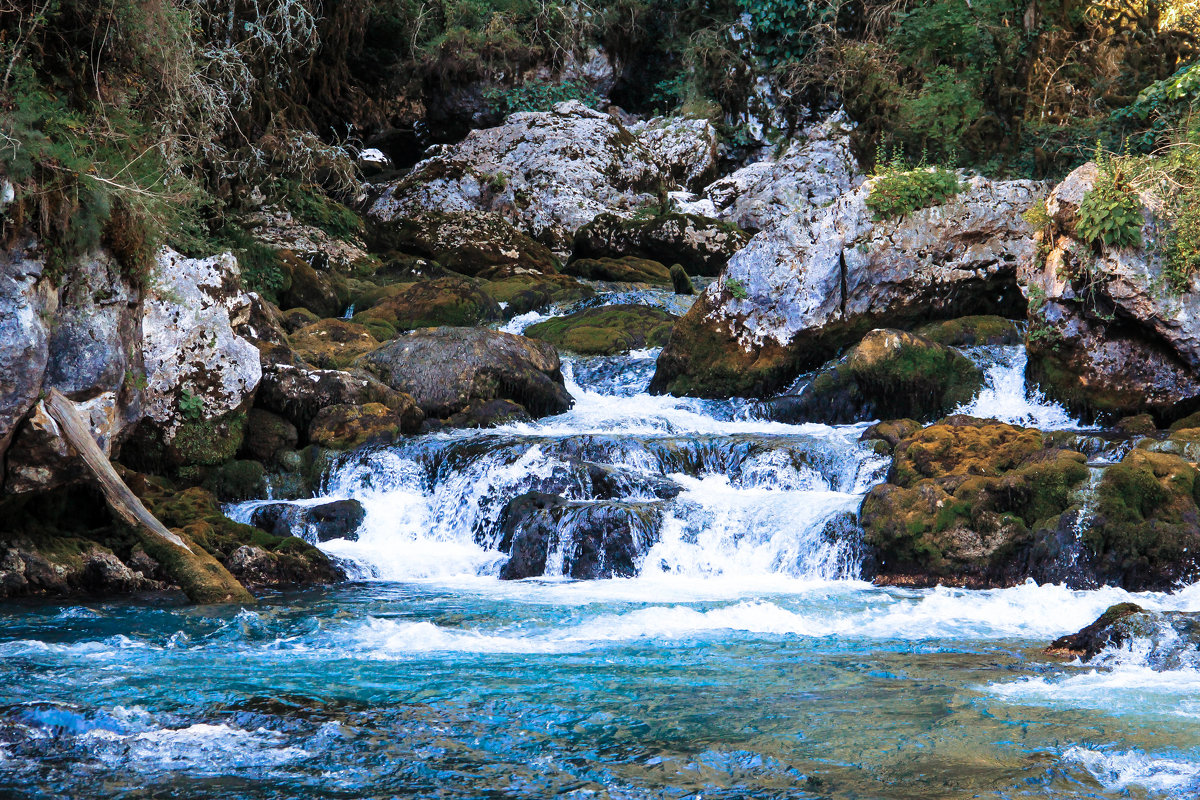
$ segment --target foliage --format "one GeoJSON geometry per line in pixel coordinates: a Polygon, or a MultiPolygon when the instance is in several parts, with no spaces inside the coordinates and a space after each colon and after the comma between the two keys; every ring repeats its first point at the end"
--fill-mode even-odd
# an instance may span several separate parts
{"type": "Polygon", "coordinates": [[[1147,124],[1145,129],[1130,137],[1130,144],[1144,152],[1149,152],[1162,136],[1183,124],[1189,115],[1200,111],[1200,61],[1182,67],[1170,77],[1154,82],[1140,92],[1135,102],[1114,112],[1112,117],[1118,121],[1147,124]]]}
{"type": "Polygon", "coordinates": [[[1022,217],[1031,228],[1036,231],[1041,231],[1046,229],[1052,221],[1047,209],[1046,203],[1044,199],[1039,199],[1028,209],[1022,213],[1022,217]]]}
{"type": "Polygon", "coordinates": [[[1142,243],[1141,229],[1144,223],[1141,203],[1136,190],[1130,182],[1128,171],[1121,164],[1098,153],[1099,173],[1093,186],[1084,196],[1080,204],[1075,233],[1084,242],[1098,246],[1123,248],[1128,247],[1139,247],[1142,243]]]}
{"type": "Polygon", "coordinates": [[[960,188],[960,181],[956,174],[940,166],[926,166],[908,167],[901,157],[894,155],[878,167],[866,203],[877,221],[903,217],[917,210],[939,204],[956,195],[960,188]]]}
{"type": "Polygon", "coordinates": [[[725,280],[725,287],[735,299],[742,300],[748,299],[749,295],[741,281],[735,278],[729,278],[725,280]]]}
{"type": "Polygon", "coordinates": [[[518,112],[535,111],[548,111],[561,102],[577,100],[590,107],[599,108],[601,99],[587,83],[580,79],[570,79],[557,82],[538,80],[532,80],[510,88],[504,89],[493,87],[484,92],[484,96],[497,110],[505,115],[518,112]]]}
{"type": "Polygon", "coordinates": [[[204,404],[202,397],[193,394],[185,388],[181,390],[179,405],[181,413],[188,419],[193,420],[198,420],[202,417],[204,404]]]}

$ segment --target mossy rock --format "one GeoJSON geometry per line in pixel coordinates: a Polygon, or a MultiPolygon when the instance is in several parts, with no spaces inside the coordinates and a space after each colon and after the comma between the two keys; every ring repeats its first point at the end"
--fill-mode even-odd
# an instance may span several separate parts
{"type": "Polygon", "coordinates": [[[185,420],[176,430],[167,449],[171,461],[178,466],[214,466],[233,459],[241,448],[243,442],[247,417],[244,412],[232,412],[217,418],[208,419],[185,420]]]}
{"type": "Polygon", "coordinates": [[[1055,529],[1058,517],[1074,505],[1077,488],[1089,477],[1085,457],[1080,453],[1046,446],[1040,431],[988,420],[955,415],[899,441],[887,483],[874,487],[864,500],[860,517],[867,545],[872,549],[877,581],[923,586],[944,583],[971,586],[1010,585],[1049,574],[1058,565],[1039,562],[1038,531],[1055,529]]]}
{"type": "Polygon", "coordinates": [[[203,487],[224,501],[242,501],[260,498],[266,495],[266,470],[260,462],[252,460],[234,460],[208,469],[202,481],[203,487]]]}
{"type": "Polygon", "coordinates": [[[524,331],[527,337],[546,341],[558,348],[586,355],[607,355],[650,347],[662,347],[669,337],[675,318],[661,309],[636,305],[612,305],[588,309],[562,317],[553,318],[531,326],[524,331]]]}
{"type": "Polygon", "coordinates": [[[290,333],[299,329],[318,322],[320,318],[314,313],[308,309],[297,307],[281,312],[280,316],[280,320],[286,332],[290,333]]]}
{"type": "Polygon", "coordinates": [[[880,418],[911,418],[928,422],[952,411],[973,398],[983,386],[983,371],[958,351],[915,334],[889,329],[878,329],[871,332],[841,360],[819,371],[800,394],[766,401],[764,406],[771,418],[791,422],[816,422],[842,424],[880,418]]]}
{"type": "Polygon", "coordinates": [[[1132,435],[1150,435],[1155,433],[1157,429],[1155,422],[1152,416],[1148,414],[1142,414],[1138,415],[1123,417],[1115,423],[1114,428],[1119,432],[1132,435]]]}
{"type": "Polygon", "coordinates": [[[338,316],[343,308],[329,275],[318,271],[306,259],[291,251],[279,251],[280,262],[290,279],[290,288],[280,293],[279,297],[281,306],[306,308],[321,318],[338,316]]]}
{"type": "Polygon", "coordinates": [[[657,261],[641,258],[628,256],[624,257],[585,258],[571,262],[563,268],[563,273],[590,280],[623,283],[646,283],[666,286],[674,284],[669,268],[657,261]]]}
{"type": "Polygon", "coordinates": [[[594,296],[595,291],[591,286],[581,283],[569,275],[548,275],[521,269],[504,269],[485,272],[482,277],[487,279],[480,287],[502,306],[506,318],[554,306],[565,306],[594,296]]]}
{"type": "Polygon", "coordinates": [[[1084,540],[1097,562],[1097,569],[1104,582],[1118,584],[1130,590],[1168,590],[1183,582],[1194,581],[1200,572],[1200,509],[1197,505],[1198,484],[1196,467],[1177,455],[1134,448],[1120,463],[1107,468],[1100,483],[1095,517],[1084,532],[1084,540]]]}
{"type": "Polygon", "coordinates": [[[510,265],[520,266],[548,274],[557,272],[559,262],[549,248],[528,236],[499,214],[480,211],[461,211],[455,212],[427,211],[412,217],[376,223],[374,233],[374,248],[383,252],[395,250],[432,259],[445,268],[464,275],[475,275],[495,266],[510,265]]]}
{"type": "Polygon", "coordinates": [[[675,264],[670,267],[669,274],[671,279],[673,290],[676,295],[687,296],[695,295],[695,289],[689,275],[681,264],[675,264]]]}
{"type": "Polygon", "coordinates": [[[866,428],[860,436],[860,441],[881,441],[887,444],[887,452],[891,453],[899,442],[912,436],[924,427],[916,420],[904,418],[878,422],[866,428]]]}
{"type": "Polygon", "coordinates": [[[234,522],[222,514],[216,496],[204,489],[195,487],[177,493],[169,483],[149,478],[144,484],[139,494],[154,515],[168,527],[200,546],[228,568],[237,577],[250,585],[282,585],[336,582],[345,578],[344,573],[319,549],[295,537],[278,537],[249,525],[234,522]],[[244,546],[257,547],[267,554],[274,571],[247,576],[237,569],[234,556],[244,546]]]}
{"type": "Polygon", "coordinates": [[[277,414],[263,409],[253,408],[248,411],[242,453],[257,461],[268,464],[275,463],[279,453],[292,450],[297,446],[299,439],[298,430],[294,424],[277,414]]]}
{"type": "Polygon", "coordinates": [[[669,264],[681,263],[691,274],[717,276],[733,254],[746,245],[750,238],[749,234],[731,223],[692,214],[673,213],[640,219],[626,219],[610,213],[599,215],[576,232],[573,253],[577,258],[619,258],[629,256],[651,259],[669,264]]]}
{"type": "Polygon", "coordinates": [[[310,441],[319,446],[339,450],[351,449],[367,443],[389,443],[397,441],[403,434],[417,432],[424,415],[415,412],[415,401],[409,410],[393,410],[380,403],[369,403],[361,405],[333,405],[321,410],[310,425],[308,433],[310,441]]]}
{"type": "Polygon", "coordinates": [[[1124,637],[1116,627],[1120,622],[1131,616],[1144,613],[1144,608],[1130,601],[1111,606],[1097,619],[1076,633],[1061,637],[1053,641],[1048,648],[1051,654],[1090,659],[1110,645],[1119,644],[1124,637]]]}
{"type": "Polygon", "coordinates": [[[1169,430],[1173,432],[1182,429],[1200,429],[1200,412],[1197,412],[1176,421],[1171,424],[1169,430]]]}
{"type": "Polygon", "coordinates": [[[377,348],[380,342],[367,327],[341,319],[326,319],[300,329],[289,335],[289,341],[294,350],[309,363],[319,368],[338,369],[350,366],[361,356],[377,348]]]}
{"type": "Polygon", "coordinates": [[[991,315],[977,315],[930,323],[917,328],[912,332],[943,345],[958,347],[1010,345],[1022,344],[1023,336],[1016,323],[1003,317],[991,315]]]}
{"type": "Polygon", "coordinates": [[[398,331],[441,326],[471,326],[502,320],[502,312],[497,302],[474,282],[463,279],[444,278],[410,285],[368,309],[355,314],[353,321],[364,326],[371,320],[383,320],[398,331]]]}

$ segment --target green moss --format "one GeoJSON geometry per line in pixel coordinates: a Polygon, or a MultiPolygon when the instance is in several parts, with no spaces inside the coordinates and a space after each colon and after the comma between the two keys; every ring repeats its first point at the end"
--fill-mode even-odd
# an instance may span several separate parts
{"type": "Polygon", "coordinates": [[[480,288],[477,283],[455,278],[442,278],[409,285],[370,308],[355,314],[353,322],[366,326],[370,320],[381,320],[398,330],[408,330],[427,327],[448,326],[470,326],[502,319],[501,310],[495,300],[480,288]]]}
{"type": "Polygon", "coordinates": [[[240,411],[213,419],[187,420],[178,427],[170,446],[176,452],[180,465],[216,465],[233,459],[242,446],[246,419],[246,415],[240,411]]]}
{"type": "Polygon", "coordinates": [[[930,323],[914,329],[914,333],[943,345],[958,347],[969,347],[983,345],[1005,345],[1018,344],[1022,341],[1020,333],[1014,321],[1002,317],[989,315],[977,315],[930,323]]]}
{"type": "Polygon", "coordinates": [[[582,311],[563,317],[557,317],[529,327],[525,332],[525,336],[549,342],[557,347],[582,354],[610,354],[648,347],[661,347],[668,340],[675,317],[660,309],[634,305],[611,305],[582,311]]]}

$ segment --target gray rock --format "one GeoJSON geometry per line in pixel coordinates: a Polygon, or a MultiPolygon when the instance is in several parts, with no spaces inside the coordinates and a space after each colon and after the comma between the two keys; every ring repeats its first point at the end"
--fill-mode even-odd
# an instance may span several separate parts
{"type": "Polygon", "coordinates": [[[535,418],[565,412],[574,403],[564,386],[558,355],[553,346],[520,336],[477,328],[437,328],[420,330],[397,338],[364,357],[364,364],[392,388],[412,395],[421,409],[430,417],[445,418],[467,409],[473,402],[505,399],[520,404],[535,418]]]}

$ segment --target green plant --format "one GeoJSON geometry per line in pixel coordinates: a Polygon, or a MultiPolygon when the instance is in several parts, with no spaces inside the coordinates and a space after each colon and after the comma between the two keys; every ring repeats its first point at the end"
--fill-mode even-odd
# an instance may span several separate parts
{"type": "Polygon", "coordinates": [[[866,203],[877,221],[903,217],[917,210],[939,204],[956,195],[960,189],[960,181],[956,174],[940,166],[931,167],[925,166],[907,167],[901,156],[895,155],[880,161],[866,203]]]}
{"type": "Polygon", "coordinates": [[[1022,213],[1022,217],[1030,227],[1036,232],[1043,231],[1049,227],[1052,221],[1047,209],[1046,203],[1044,199],[1038,199],[1032,206],[1022,213]]]}
{"type": "Polygon", "coordinates": [[[202,397],[192,394],[188,389],[183,388],[180,395],[179,408],[184,417],[190,420],[198,420],[202,418],[204,405],[202,397]]]}
{"type": "Polygon", "coordinates": [[[742,300],[748,299],[749,295],[745,287],[740,280],[733,278],[728,278],[725,282],[725,287],[735,299],[742,300]]]}
{"type": "Polygon", "coordinates": [[[564,81],[556,82],[533,80],[508,88],[490,88],[484,92],[484,96],[496,110],[504,114],[532,111],[548,111],[561,102],[577,100],[590,107],[595,108],[599,107],[602,98],[582,79],[570,79],[564,81]]]}
{"type": "Polygon", "coordinates": [[[1097,147],[1098,175],[1092,188],[1084,196],[1080,204],[1075,233],[1084,242],[1097,246],[1124,248],[1129,247],[1139,247],[1142,243],[1141,229],[1144,223],[1141,204],[1136,190],[1129,181],[1129,174],[1122,164],[1107,156],[1097,147]]]}

